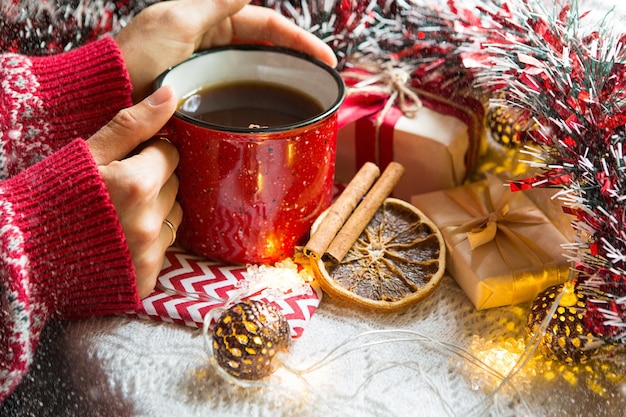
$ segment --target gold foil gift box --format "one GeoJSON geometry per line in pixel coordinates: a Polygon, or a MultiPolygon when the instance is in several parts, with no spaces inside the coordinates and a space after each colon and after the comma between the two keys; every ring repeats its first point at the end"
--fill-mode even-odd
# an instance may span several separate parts
{"type": "Polygon", "coordinates": [[[511,192],[500,178],[488,175],[486,180],[440,191],[413,196],[411,202],[428,216],[440,229],[445,239],[448,252],[447,270],[479,310],[531,301],[543,289],[563,282],[568,278],[569,268],[562,245],[569,242],[543,212],[522,192],[511,192]]]}

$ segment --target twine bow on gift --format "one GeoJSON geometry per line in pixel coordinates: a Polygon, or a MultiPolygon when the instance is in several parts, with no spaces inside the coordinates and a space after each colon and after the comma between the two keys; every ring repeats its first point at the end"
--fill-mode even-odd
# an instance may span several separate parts
{"type": "Polygon", "coordinates": [[[392,106],[396,105],[405,116],[411,118],[421,109],[423,105],[421,100],[416,92],[410,88],[409,83],[411,79],[411,69],[398,65],[394,66],[392,62],[387,62],[380,70],[372,71],[368,69],[364,69],[364,71],[354,70],[347,70],[342,74],[346,77],[355,79],[360,81],[348,88],[347,95],[362,94],[375,94],[387,97],[384,105],[377,118],[377,126],[381,125],[386,115],[392,106]]]}
{"type": "Polygon", "coordinates": [[[453,224],[445,226],[448,230],[450,238],[450,243],[454,246],[467,239],[472,250],[493,241],[496,245],[504,261],[510,269],[514,270],[523,267],[528,267],[528,264],[539,266],[554,262],[553,258],[536,243],[521,233],[511,227],[517,225],[543,224],[548,222],[545,216],[538,208],[525,206],[511,211],[511,200],[513,193],[503,186],[502,181],[495,176],[489,175],[485,186],[480,188],[478,192],[469,191],[461,193],[446,192],[449,198],[466,211],[473,218],[460,224],[453,224]]]}

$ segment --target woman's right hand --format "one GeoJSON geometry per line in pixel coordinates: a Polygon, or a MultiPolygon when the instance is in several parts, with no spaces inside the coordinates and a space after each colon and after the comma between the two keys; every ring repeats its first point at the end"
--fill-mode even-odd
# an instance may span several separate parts
{"type": "Polygon", "coordinates": [[[177,229],[182,219],[182,209],[176,199],[178,188],[178,180],[174,173],[179,157],[176,148],[166,141],[152,138],[165,124],[174,113],[177,103],[176,95],[170,87],[164,86],[144,100],[132,107],[121,110],[111,121],[92,136],[87,142],[114,205],[130,250],[137,280],[138,293],[141,298],[146,297],[154,288],[163,263],[165,251],[172,241],[173,233],[164,220],[168,220],[177,229]]]}

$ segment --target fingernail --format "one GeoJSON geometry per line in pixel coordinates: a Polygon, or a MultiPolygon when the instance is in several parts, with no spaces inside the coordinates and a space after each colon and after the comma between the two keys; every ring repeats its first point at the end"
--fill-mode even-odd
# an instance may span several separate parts
{"type": "Polygon", "coordinates": [[[154,106],[158,106],[164,103],[171,97],[172,93],[170,86],[162,86],[148,97],[147,100],[150,104],[154,106]]]}

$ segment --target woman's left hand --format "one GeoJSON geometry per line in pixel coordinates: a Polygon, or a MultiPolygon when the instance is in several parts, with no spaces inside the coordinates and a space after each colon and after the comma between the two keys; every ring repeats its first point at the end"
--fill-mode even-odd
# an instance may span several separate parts
{"type": "Polygon", "coordinates": [[[183,215],[181,205],[175,200],[178,189],[178,179],[174,173],[179,160],[178,152],[173,145],[162,140],[151,139],[173,114],[177,104],[177,98],[170,86],[164,86],[145,100],[131,107],[122,110],[106,125],[88,139],[87,143],[93,156],[116,211],[129,249],[136,275],[138,295],[143,298],[154,289],[158,274],[162,268],[165,251],[172,244],[183,215]]]}
{"type": "Polygon", "coordinates": [[[331,48],[314,35],[299,27],[285,17],[269,8],[248,5],[249,0],[175,0],[161,2],[148,7],[132,19],[126,27],[121,30],[115,38],[123,54],[133,87],[133,101],[138,102],[150,93],[153,80],[167,68],[184,60],[197,50],[243,41],[252,42],[264,41],[280,46],[291,48],[309,54],[333,66],[337,65],[337,60],[331,48]]]}

